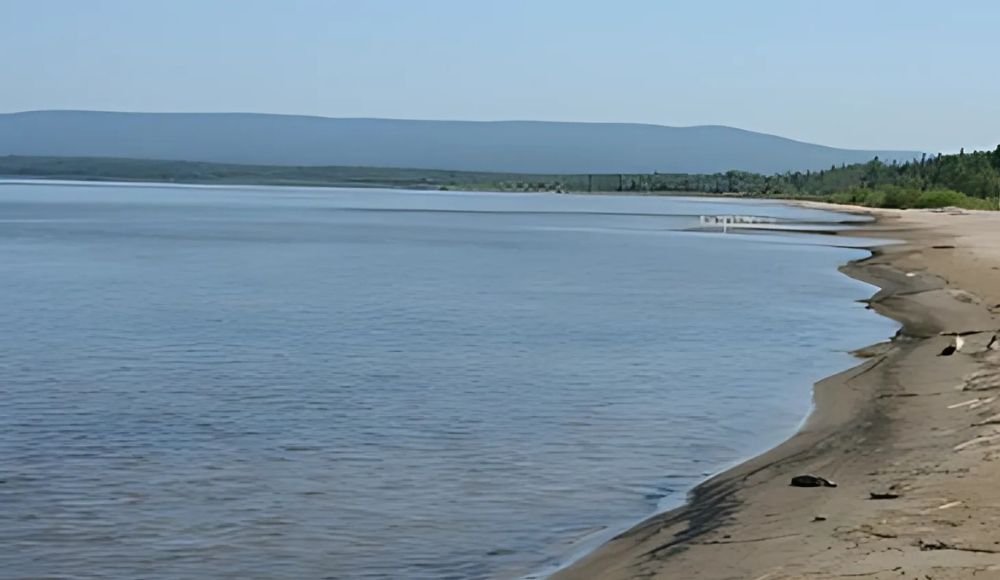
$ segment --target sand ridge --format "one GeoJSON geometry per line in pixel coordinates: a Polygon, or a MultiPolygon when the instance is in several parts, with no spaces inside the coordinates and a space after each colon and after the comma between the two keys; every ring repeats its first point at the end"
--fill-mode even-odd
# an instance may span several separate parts
{"type": "Polygon", "coordinates": [[[819,382],[815,387],[816,409],[799,433],[778,447],[698,486],[685,506],[647,520],[554,577],[559,580],[594,579],[731,579],[761,580],[865,578],[939,580],[965,578],[1000,578],[1000,351],[988,348],[1000,322],[1000,214],[987,212],[879,211],[875,225],[842,235],[882,236],[902,240],[903,244],[881,247],[869,258],[843,266],[844,273],[882,288],[869,302],[871,308],[902,323],[902,329],[891,341],[859,350],[866,358],[859,366],[819,382]],[[809,472],[838,481],[838,488],[790,488],[791,477],[809,472]],[[963,347],[953,356],[939,356],[945,347],[955,344],[956,335],[962,335],[963,347]]]}

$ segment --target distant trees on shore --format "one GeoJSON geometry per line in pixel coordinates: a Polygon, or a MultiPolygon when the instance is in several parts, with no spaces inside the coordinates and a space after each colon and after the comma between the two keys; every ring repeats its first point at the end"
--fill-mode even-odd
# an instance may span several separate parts
{"type": "Polygon", "coordinates": [[[883,207],[940,207],[948,205],[997,209],[1000,204],[1000,149],[999,145],[995,150],[922,157],[905,163],[885,163],[876,158],[866,163],[836,166],[820,171],[792,172],[770,175],[739,171],[711,174],[519,174],[380,168],[320,166],[267,166],[104,158],[25,157],[0,157],[0,175],[79,179],[328,186],[379,186],[416,188],[554,192],[589,192],[615,191],[636,193],[679,192],[784,197],[819,197],[833,201],[883,207]]]}
{"type": "Polygon", "coordinates": [[[888,207],[940,207],[955,205],[964,207],[997,209],[1000,202],[1000,145],[995,150],[947,155],[925,156],[906,163],[884,163],[877,158],[862,164],[834,166],[827,170],[766,175],[737,171],[709,175],[687,174],[655,174],[651,176],[623,176],[623,191],[676,191],[737,194],[784,197],[824,197],[836,202],[888,207]]]}

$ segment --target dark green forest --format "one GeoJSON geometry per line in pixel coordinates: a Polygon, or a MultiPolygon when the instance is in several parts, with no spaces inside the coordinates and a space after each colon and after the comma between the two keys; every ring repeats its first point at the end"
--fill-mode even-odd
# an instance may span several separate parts
{"type": "Polygon", "coordinates": [[[835,166],[825,170],[766,175],[737,171],[715,174],[599,174],[589,175],[517,174],[390,168],[238,165],[196,162],[98,158],[31,157],[15,156],[0,157],[0,177],[169,182],[184,183],[417,188],[512,191],[587,192],[628,192],[640,194],[691,193],[786,198],[807,198],[880,207],[902,208],[955,206],[996,210],[1000,201],[1000,145],[994,151],[927,156],[904,163],[884,163],[877,158],[862,164],[835,166]]]}
{"type": "MultiPolygon", "coordinates": [[[[996,208],[1000,200],[1000,145],[994,151],[927,156],[905,163],[883,163],[877,158],[867,163],[841,166],[815,172],[797,172],[768,176],[742,172],[728,172],[724,174],[680,176],[676,175],[652,176],[652,189],[716,192],[782,197],[819,197],[842,203],[852,203],[882,207],[941,207],[949,205],[978,208],[996,208]]],[[[628,181],[628,188],[641,190],[649,186],[639,181],[628,181]]]]}

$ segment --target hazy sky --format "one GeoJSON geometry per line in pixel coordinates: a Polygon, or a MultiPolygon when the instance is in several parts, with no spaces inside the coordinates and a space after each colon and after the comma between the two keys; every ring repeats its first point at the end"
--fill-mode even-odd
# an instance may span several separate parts
{"type": "Polygon", "coordinates": [[[993,0],[841,0],[826,2],[803,0],[199,0],[0,0],[0,112],[56,108],[152,111],[244,111],[346,116],[481,120],[514,119],[641,122],[672,125],[725,124],[838,146],[873,148],[911,148],[932,151],[995,146],[1000,140],[1000,3],[993,0]]]}

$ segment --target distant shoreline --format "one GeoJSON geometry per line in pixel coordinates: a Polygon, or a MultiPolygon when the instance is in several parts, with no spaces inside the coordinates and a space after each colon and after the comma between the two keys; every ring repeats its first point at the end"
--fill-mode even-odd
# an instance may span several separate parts
{"type": "Polygon", "coordinates": [[[591,195],[653,197],[692,197],[705,198],[771,200],[777,202],[784,202],[789,200],[773,197],[764,197],[747,194],[673,190],[648,192],[605,190],[582,191],[520,190],[507,190],[495,188],[481,188],[456,186],[444,188],[427,186],[419,183],[366,182],[324,183],[313,183],[254,181],[194,181],[142,179],[130,179],[115,177],[64,175],[56,176],[37,176],[0,174],[0,185],[13,184],[64,184],[125,186],[233,188],[247,187],[290,188],[325,190],[348,189],[381,189],[404,190],[427,192],[454,192],[517,194],[591,195]]]}
{"type": "MultiPolygon", "coordinates": [[[[482,191],[521,193],[600,193],[634,195],[664,195],[697,194],[740,197],[761,196],[731,188],[724,190],[718,188],[725,179],[722,174],[616,173],[544,174],[378,167],[254,165],[173,160],[158,160],[127,158],[0,156],[0,179],[20,179],[107,182],[312,187],[332,188],[339,187],[482,191]]],[[[764,177],[753,175],[756,181],[764,177]]]]}
{"type": "MultiPolygon", "coordinates": [[[[763,579],[881,577],[877,574],[938,577],[943,568],[1000,569],[1000,534],[995,526],[1000,496],[991,484],[1000,470],[991,458],[1000,457],[992,427],[976,422],[1000,411],[989,391],[1000,387],[1000,354],[985,347],[1000,325],[990,305],[1000,303],[1000,251],[984,256],[976,246],[986,244],[997,249],[999,216],[979,213],[877,212],[878,222],[857,232],[861,235],[902,239],[906,243],[874,249],[871,257],[842,266],[843,273],[881,288],[869,302],[872,309],[901,323],[902,329],[893,340],[859,350],[866,362],[816,384],[815,409],[800,431],[781,445],[699,485],[682,507],[648,519],[552,577],[556,580],[658,578],[711,579],[734,578],[763,579]],[[795,489],[787,484],[793,475],[813,473],[838,481],[838,488],[795,489]],[[957,332],[968,333],[966,352],[947,358],[937,356],[957,332]],[[961,391],[981,388],[968,377],[991,377],[983,393],[961,391]],[[880,492],[900,499],[873,503],[869,494],[880,492]],[[942,546],[949,558],[928,556],[929,546],[942,546]],[[934,517],[919,517],[931,509],[934,517]]],[[[822,208],[845,211],[836,205],[822,208]]]]}
{"type": "Polygon", "coordinates": [[[815,172],[792,172],[765,174],[734,170],[717,173],[516,173],[383,167],[258,165],[138,158],[0,156],[0,178],[41,180],[70,180],[93,182],[157,183],[332,188],[383,188],[428,191],[480,191],[510,193],[564,193],[651,196],[671,196],[684,195],[735,198],[806,200],[880,208],[933,208],[956,207],[985,210],[1000,209],[1000,195],[988,185],[1000,178],[1000,148],[993,152],[979,152],[926,159],[900,165],[887,165],[876,158],[867,163],[841,166],[815,172]],[[960,180],[961,174],[974,176],[960,180]]]}

